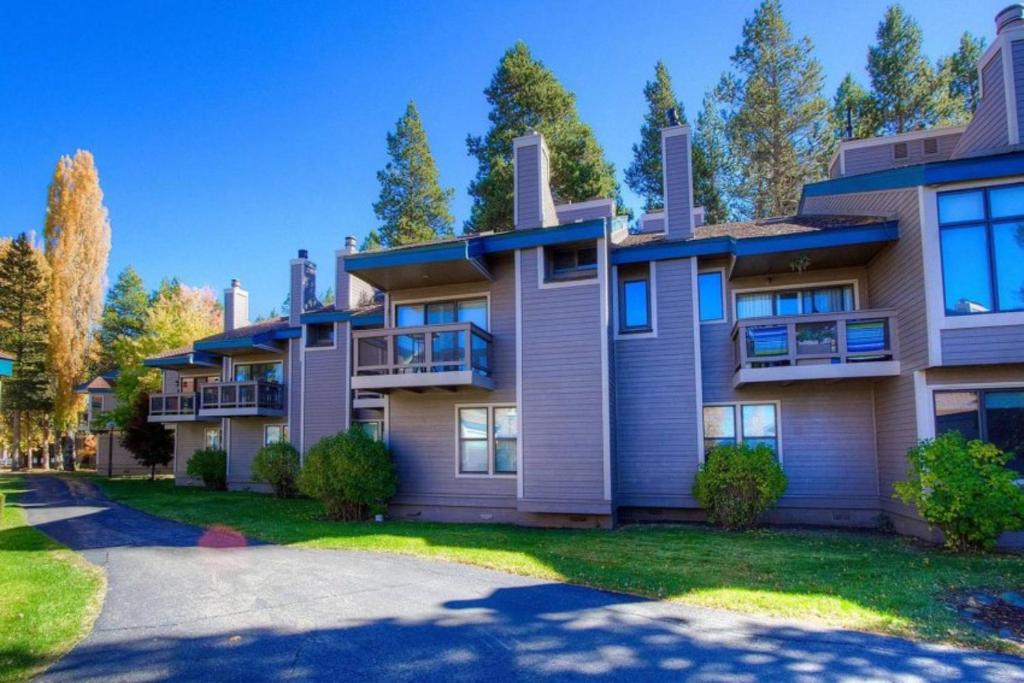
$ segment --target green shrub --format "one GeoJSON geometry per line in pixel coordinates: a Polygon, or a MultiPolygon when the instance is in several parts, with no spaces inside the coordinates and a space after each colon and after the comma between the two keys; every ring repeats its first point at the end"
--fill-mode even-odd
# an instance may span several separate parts
{"type": "Polygon", "coordinates": [[[908,479],[895,485],[896,497],[906,503],[914,505],[923,518],[943,532],[946,546],[959,551],[992,548],[1001,532],[1024,527],[1024,491],[1014,483],[1019,474],[1004,466],[1013,456],[1002,452],[994,445],[977,440],[968,441],[958,432],[948,432],[932,440],[925,440],[907,452],[910,470],[908,479]]]}
{"type": "Polygon", "coordinates": [[[187,474],[191,477],[201,479],[207,488],[213,490],[226,490],[226,454],[224,450],[211,448],[197,449],[187,464],[187,474]]]}
{"type": "Polygon", "coordinates": [[[299,473],[300,463],[299,452],[289,443],[284,441],[266,445],[257,452],[252,463],[252,474],[254,481],[266,483],[271,486],[276,497],[285,498],[294,496],[297,491],[297,478],[299,473]]]}
{"type": "Polygon", "coordinates": [[[771,448],[761,443],[752,447],[746,444],[717,446],[708,453],[705,462],[696,475],[693,487],[693,495],[707,511],[708,520],[714,524],[730,529],[744,529],[753,526],[761,515],[773,506],[785,491],[788,481],[771,448]]]}
{"type": "Polygon", "coordinates": [[[388,500],[396,493],[397,477],[387,446],[369,437],[356,425],[345,432],[322,439],[308,451],[297,483],[301,492],[322,502],[329,517],[340,520],[352,520],[365,519],[368,514],[384,513],[388,500]]]}

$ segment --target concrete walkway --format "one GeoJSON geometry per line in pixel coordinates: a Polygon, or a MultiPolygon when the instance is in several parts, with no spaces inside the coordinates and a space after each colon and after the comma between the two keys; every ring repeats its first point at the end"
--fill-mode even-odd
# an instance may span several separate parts
{"type": "Polygon", "coordinates": [[[107,570],[108,595],[92,634],[41,678],[54,681],[185,681],[329,680],[360,681],[544,681],[777,680],[1024,681],[1024,661],[1010,657],[924,645],[896,639],[651,601],[452,564],[384,554],[299,549],[250,543],[229,531],[209,531],[149,516],[106,500],[84,481],[35,476],[26,478],[32,490],[24,499],[31,523],[107,570]]]}

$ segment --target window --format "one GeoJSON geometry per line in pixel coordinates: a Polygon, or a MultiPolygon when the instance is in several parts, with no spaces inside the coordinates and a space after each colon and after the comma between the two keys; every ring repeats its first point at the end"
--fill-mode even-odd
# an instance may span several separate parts
{"type": "Polygon", "coordinates": [[[548,280],[590,279],[596,277],[598,258],[596,244],[589,244],[553,247],[544,248],[546,275],[548,280]]]}
{"type": "Polygon", "coordinates": [[[379,420],[360,420],[354,422],[365,434],[375,441],[383,441],[383,422],[379,420]]]}
{"type": "Polygon", "coordinates": [[[317,323],[306,325],[306,345],[309,348],[324,347],[334,347],[335,331],[334,323],[317,323]]]}
{"type": "Polygon", "coordinates": [[[938,153],[938,142],[937,138],[927,138],[923,140],[923,151],[925,155],[934,155],[938,153]]]}
{"type": "Polygon", "coordinates": [[[269,445],[275,443],[284,442],[288,441],[288,428],[286,424],[273,424],[264,426],[264,445],[269,445]]]}
{"type": "Polygon", "coordinates": [[[996,187],[938,194],[938,212],[945,309],[947,315],[967,315],[994,312],[1024,310],[1024,185],[1009,185],[996,187]]]}
{"type": "Polygon", "coordinates": [[[737,405],[712,405],[703,407],[704,443],[706,452],[719,445],[741,443],[768,445],[777,456],[780,452],[778,426],[778,403],[742,403],[737,405]]]}
{"type": "Polygon", "coordinates": [[[619,291],[619,325],[621,333],[627,333],[646,332],[652,329],[651,318],[650,283],[647,275],[629,276],[620,280],[619,291]]]}
{"type": "Polygon", "coordinates": [[[409,304],[400,304],[395,307],[396,327],[411,327],[427,325],[445,324],[459,322],[469,322],[484,330],[487,330],[488,315],[486,298],[471,298],[467,299],[409,304]]]}
{"type": "Polygon", "coordinates": [[[283,383],[283,364],[280,362],[271,362],[267,363],[255,363],[239,364],[234,367],[234,378],[236,382],[251,381],[263,381],[273,383],[283,383]]]}
{"type": "Polygon", "coordinates": [[[700,322],[720,321],[725,319],[723,298],[724,292],[723,275],[721,271],[699,273],[698,278],[699,306],[700,322]]]}
{"type": "Polygon", "coordinates": [[[893,146],[893,153],[894,159],[899,160],[906,159],[908,156],[908,148],[907,143],[903,142],[899,143],[895,143],[893,146]]]}
{"type": "Polygon", "coordinates": [[[204,440],[205,448],[212,449],[221,449],[222,447],[221,428],[206,428],[204,435],[204,440]]]}
{"type": "Polygon", "coordinates": [[[749,318],[853,311],[855,307],[854,285],[841,285],[807,289],[736,293],[736,315],[739,320],[749,318]]]}
{"type": "Polygon", "coordinates": [[[98,415],[103,409],[103,400],[102,396],[95,395],[90,397],[91,407],[91,412],[93,416],[98,415]]]}
{"type": "Polygon", "coordinates": [[[220,379],[216,376],[193,376],[191,377],[180,377],[178,381],[178,386],[180,393],[193,393],[199,391],[203,385],[217,383],[220,379]]]}
{"type": "Polygon", "coordinates": [[[980,439],[994,444],[1003,451],[1013,453],[1017,456],[1007,464],[1024,476],[1024,388],[1004,389],[938,391],[934,393],[935,429],[937,435],[952,431],[958,431],[967,439],[980,439]]]}
{"type": "Polygon", "coordinates": [[[459,474],[482,475],[511,475],[517,473],[518,457],[518,432],[517,409],[513,406],[476,406],[458,408],[457,414],[458,426],[458,470],[459,474]]]}

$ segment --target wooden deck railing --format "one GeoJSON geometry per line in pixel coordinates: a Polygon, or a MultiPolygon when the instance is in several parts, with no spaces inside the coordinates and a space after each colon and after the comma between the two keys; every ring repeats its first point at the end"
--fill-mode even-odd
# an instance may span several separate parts
{"type": "Polygon", "coordinates": [[[197,396],[195,392],[185,392],[181,393],[161,393],[151,394],[149,398],[150,402],[149,411],[150,416],[173,417],[189,416],[196,414],[197,396]]]}
{"type": "Polygon", "coordinates": [[[354,374],[358,376],[471,371],[488,377],[492,372],[491,359],[492,335],[471,323],[446,324],[356,331],[352,333],[354,348],[354,374]]]}
{"type": "Polygon", "coordinates": [[[261,408],[276,410],[283,410],[284,385],[279,383],[253,380],[254,381],[225,382],[213,384],[208,384],[202,387],[200,397],[200,410],[248,409],[261,408]]]}

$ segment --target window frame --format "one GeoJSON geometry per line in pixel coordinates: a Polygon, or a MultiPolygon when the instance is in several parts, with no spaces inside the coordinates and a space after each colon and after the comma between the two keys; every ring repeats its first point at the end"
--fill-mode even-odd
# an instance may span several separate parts
{"type": "Polygon", "coordinates": [[[620,335],[632,335],[642,333],[648,333],[653,331],[652,293],[650,271],[645,275],[632,275],[618,279],[618,331],[620,335]],[[627,324],[628,311],[627,307],[626,286],[635,283],[642,283],[645,288],[645,310],[646,324],[636,325],[631,326],[627,324]]]}
{"type": "Polygon", "coordinates": [[[626,340],[656,338],[658,334],[658,321],[656,261],[651,261],[644,264],[632,264],[623,267],[617,266],[612,266],[612,280],[615,284],[612,292],[613,340],[626,340]],[[622,283],[626,281],[634,281],[646,278],[648,285],[648,295],[647,299],[649,324],[647,328],[634,328],[628,331],[622,327],[625,312],[623,305],[624,300],[622,283]],[[629,274],[622,276],[622,268],[634,270],[643,265],[647,266],[646,274],[629,274]]]}
{"type": "MultiPolygon", "coordinates": [[[[738,298],[740,294],[757,293],[775,293],[791,291],[801,293],[800,299],[802,309],[802,293],[820,289],[845,286],[852,286],[853,294],[853,311],[862,311],[862,306],[859,280],[855,278],[841,280],[802,283],[798,285],[781,285],[761,287],[737,288],[731,288],[731,311],[732,319],[736,321],[742,320],[738,315],[738,298]]],[[[768,317],[790,317],[773,315],[768,317]]],[[[742,318],[746,320],[753,318],[742,318]]]]}
{"type": "Polygon", "coordinates": [[[285,381],[285,366],[283,361],[275,360],[261,360],[257,361],[247,361],[239,363],[232,363],[231,372],[232,382],[259,381],[265,381],[269,383],[284,385],[285,381]],[[239,367],[246,367],[259,366],[261,365],[278,365],[281,369],[281,382],[275,382],[268,380],[241,380],[237,379],[237,372],[239,367]]]}
{"type": "Polygon", "coordinates": [[[941,306],[945,317],[967,319],[996,314],[1024,314],[1024,306],[1018,308],[1002,309],[999,298],[998,264],[996,256],[994,233],[994,225],[1017,221],[1024,222],[1024,213],[993,218],[991,214],[990,193],[994,190],[1003,190],[1013,188],[1024,188],[1024,182],[994,184],[964,188],[935,193],[935,216],[937,232],[938,266],[942,286],[941,306]],[[971,226],[982,226],[985,232],[986,252],[988,259],[988,282],[992,304],[991,310],[975,312],[949,312],[946,303],[947,282],[943,259],[942,236],[944,230],[953,230],[971,226]],[[961,221],[942,222],[939,206],[942,197],[960,194],[978,193],[982,192],[984,214],[981,218],[961,221]]]}
{"type": "Polygon", "coordinates": [[[267,446],[273,443],[289,443],[288,424],[286,423],[268,423],[263,426],[263,446],[267,446]],[[268,440],[268,433],[270,428],[280,428],[281,432],[282,438],[277,441],[272,442],[268,440]]]}
{"type": "MultiPolygon", "coordinates": [[[[933,433],[933,438],[941,435],[938,424],[937,402],[939,394],[960,393],[974,393],[977,398],[977,409],[976,414],[978,430],[978,438],[987,443],[992,443],[989,439],[986,415],[986,395],[990,393],[1024,392],[1024,383],[1010,383],[1005,385],[1001,384],[994,386],[982,386],[967,384],[962,386],[954,385],[944,385],[940,387],[933,387],[931,391],[931,425],[933,433]]],[[[1015,455],[1017,459],[1024,461],[1024,452],[1015,455]]],[[[1020,478],[1024,482],[1024,472],[1020,478]]]]}
{"type": "Polygon", "coordinates": [[[938,137],[927,137],[922,139],[922,156],[936,156],[939,152],[939,144],[938,137]],[[934,149],[931,151],[928,150],[929,143],[934,144],[934,149]]]}
{"type": "Polygon", "coordinates": [[[206,427],[204,430],[204,449],[210,449],[225,450],[223,440],[223,431],[221,427],[206,427]],[[210,433],[217,433],[217,446],[210,446],[210,433]]]}
{"type": "Polygon", "coordinates": [[[520,430],[521,418],[518,407],[515,403],[467,403],[454,405],[454,461],[455,478],[472,478],[517,479],[521,470],[520,430]],[[483,439],[464,439],[461,435],[461,410],[484,409],[487,415],[486,435],[488,468],[487,472],[462,472],[461,465],[462,442],[465,440],[478,441],[483,439]],[[514,440],[516,444],[516,472],[497,472],[495,467],[496,451],[496,444],[498,440],[505,441],[514,440]],[[507,437],[499,438],[495,436],[495,409],[516,409],[516,435],[514,439],[507,437]]]}
{"type": "Polygon", "coordinates": [[[384,442],[384,419],[355,419],[351,421],[355,425],[360,425],[361,430],[363,425],[373,424],[377,425],[378,433],[378,438],[374,439],[376,441],[382,443],[384,442]]]}
{"type": "Polygon", "coordinates": [[[576,284],[590,284],[599,282],[602,263],[603,240],[595,239],[592,243],[588,241],[560,244],[554,244],[538,247],[538,276],[542,286],[554,286],[576,284]],[[573,251],[577,266],[571,270],[555,271],[553,266],[555,251],[573,251]],[[580,268],[578,264],[580,250],[595,250],[595,258],[594,265],[580,268]]]}
{"type": "Polygon", "coordinates": [[[336,322],[324,322],[322,323],[308,323],[304,326],[303,335],[303,347],[308,350],[322,350],[337,349],[338,330],[336,322]],[[325,327],[331,329],[331,338],[329,344],[310,344],[311,340],[310,331],[314,328],[323,328],[325,327]]]}
{"type": "Polygon", "coordinates": [[[492,324],[491,315],[491,296],[489,291],[471,293],[463,295],[454,295],[393,301],[389,301],[390,327],[397,329],[402,329],[398,324],[398,309],[403,306],[421,306],[424,314],[424,326],[429,326],[426,322],[426,308],[428,304],[451,303],[456,304],[456,318],[458,313],[458,304],[462,301],[481,299],[485,300],[487,327],[483,330],[489,332],[492,324]]]}
{"type": "MultiPolygon", "coordinates": [[[[741,444],[746,441],[742,421],[742,410],[744,406],[761,406],[770,405],[774,407],[776,439],[777,445],[775,455],[781,467],[784,462],[784,454],[781,400],[756,400],[709,402],[702,404],[701,419],[701,445],[700,462],[704,463],[707,453],[706,442],[708,437],[703,433],[703,425],[704,409],[712,407],[731,407],[733,411],[733,421],[735,433],[734,439],[736,444],[741,444]]],[[[757,440],[765,437],[750,437],[757,440]]]]}
{"type": "Polygon", "coordinates": [[[894,161],[904,161],[910,158],[909,141],[900,141],[898,142],[894,142],[892,146],[892,157],[894,161]],[[897,149],[899,149],[902,148],[903,152],[902,156],[897,153],[897,149]]]}
{"type": "Polygon", "coordinates": [[[729,319],[728,301],[729,295],[726,284],[726,268],[710,268],[697,271],[697,285],[696,300],[698,312],[698,323],[702,325],[707,324],[726,323],[729,319]],[[700,277],[703,275],[713,274],[718,273],[721,284],[721,305],[722,317],[715,319],[709,319],[705,320],[700,318],[700,277]]]}

